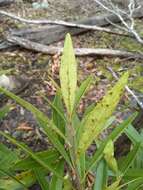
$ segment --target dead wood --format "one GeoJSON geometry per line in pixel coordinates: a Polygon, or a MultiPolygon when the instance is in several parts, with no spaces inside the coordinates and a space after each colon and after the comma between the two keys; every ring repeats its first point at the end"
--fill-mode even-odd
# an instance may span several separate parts
{"type": "MultiPolygon", "coordinates": [[[[35,28],[18,30],[12,31],[11,34],[12,35],[21,37],[26,38],[33,41],[42,43],[43,44],[47,44],[47,45],[58,41],[65,38],[65,34],[69,32],[71,35],[75,35],[83,33],[89,31],[89,29],[78,28],[74,28],[63,26],[40,26],[39,28],[35,28]]],[[[116,23],[120,21],[118,17],[117,19],[117,16],[110,14],[105,14],[107,15],[95,16],[94,16],[85,20],[82,20],[76,23],[82,24],[89,25],[106,26],[111,24],[107,21],[109,20],[112,22],[116,23]]],[[[140,10],[142,9],[140,9],[135,12],[134,17],[139,18],[143,17],[143,11],[140,10]]]]}
{"type": "MultiPolygon", "coordinates": [[[[107,49],[98,48],[94,49],[90,48],[75,48],[75,54],[78,56],[95,56],[118,57],[122,58],[139,59],[143,59],[143,54],[135,52],[131,52],[119,50],[107,49]]],[[[30,50],[37,52],[41,52],[45,54],[53,55],[57,53],[62,53],[63,49],[64,48],[59,47],[49,46],[34,42],[31,41],[23,38],[11,36],[8,36],[7,39],[7,41],[19,46],[27,49],[30,50]]]]}
{"type": "Polygon", "coordinates": [[[92,25],[83,24],[68,22],[61,20],[50,20],[44,19],[38,20],[26,19],[15,15],[11,13],[9,13],[5,11],[0,11],[0,15],[3,15],[11,18],[20,22],[28,24],[41,25],[58,25],[62,26],[78,28],[90,30],[104,32],[117,35],[126,36],[130,37],[131,36],[127,34],[122,32],[113,30],[113,29],[102,27],[95,25],[92,26],[92,25]]]}
{"type": "MultiPolygon", "coordinates": [[[[28,28],[17,30],[12,30],[8,33],[12,36],[20,37],[28,39],[32,41],[39,42],[39,43],[48,45],[63,39],[68,31],[71,35],[76,35],[89,31],[89,29],[81,28],[73,28],[65,26],[59,26],[61,25],[55,26],[56,25],[48,26],[50,25],[46,26],[42,26],[33,28],[28,28]]],[[[98,16],[94,16],[84,20],[79,21],[76,23],[87,25],[108,26],[109,24],[110,26],[109,20],[114,23],[120,22],[119,18],[116,16],[112,14],[106,14],[104,15],[98,16]]],[[[137,9],[134,14],[134,18],[142,18],[143,16],[143,8],[139,8],[141,9],[137,9]]],[[[0,48],[1,50],[7,48],[12,47],[13,45],[9,43],[7,43],[4,39],[3,43],[0,44],[0,48]]],[[[125,16],[124,19],[126,19],[125,16]]]]}

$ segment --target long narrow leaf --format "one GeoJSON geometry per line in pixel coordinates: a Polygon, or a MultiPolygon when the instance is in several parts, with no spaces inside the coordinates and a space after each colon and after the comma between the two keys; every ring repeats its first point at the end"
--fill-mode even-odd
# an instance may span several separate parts
{"type": "Polygon", "coordinates": [[[118,167],[117,162],[114,156],[114,145],[112,140],[109,140],[106,145],[103,152],[104,153],[104,157],[110,169],[116,174],[118,173],[118,167]]]}
{"type": "MultiPolygon", "coordinates": [[[[46,102],[51,106],[52,110],[56,112],[61,118],[62,120],[66,121],[66,119],[63,113],[64,113],[63,110],[60,110],[58,105],[57,104],[57,99],[61,97],[57,97],[60,96],[60,95],[61,94],[57,93],[54,99],[54,102],[51,102],[49,99],[44,96],[43,97],[46,102]]],[[[59,104],[59,99],[58,102],[59,104]]]]}
{"type": "Polygon", "coordinates": [[[102,143],[99,148],[93,156],[91,160],[90,160],[86,169],[87,173],[91,168],[92,170],[92,168],[103,156],[103,152],[106,145],[109,140],[112,140],[113,142],[124,132],[125,128],[127,128],[134,119],[135,118],[137,114],[135,113],[122,123],[114,129],[112,133],[108,136],[106,140],[103,142],[102,143]]]}
{"type": "Polygon", "coordinates": [[[139,143],[137,144],[136,144],[132,150],[133,151],[130,151],[124,160],[124,162],[120,165],[121,167],[120,166],[120,170],[122,173],[123,176],[124,174],[129,168],[135,159],[140,148],[141,144],[139,143]]]}
{"type": "Polygon", "coordinates": [[[80,157],[79,162],[79,171],[81,179],[85,176],[86,168],[86,157],[85,159],[86,156],[84,152],[80,157]]]}
{"type": "Polygon", "coordinates": [[[130,179],[139,178],[139,177],[143,178],[143,169],[141,168],[138,169],[134,168],[129,168],[125,174],[124,177],[126,179],[130,179]]]}
{"type": "Polygon", "coordinates": [[[94,188],[93,190],[103,190],[106,185],[107,179],[107,166],[105,161],[103,160],[101,160],[98,165],[96,173],[95,181],[94,188]]]}
{"type": "Polygon", "coordinates": [[[72,45],[72,41],[70,35],[71,34],[67,34],[66,36],[63,53],[61,60],[60,73],[60,79],[62,95],[67,109],[69,115],[71,116],[74,106],[75,102],[75,98],[77,85],[77,65],[74,53],[74,50],[72,45]]]}
{"type": "Polygon", "coordinates": [[[47,164],[49,163],[46,163],[39,158],[41,157],[39,157],[30,150],[26,145],[19,142],[13,138],[11,137],[7,134],[1,131],[0,130],[0,134],[9,140],[14,144],[17,146],[30,156],[32,157],[30,158],[32,158],[42,166],[49,171],[53,172],[57,177],[62,178],[54,169],[50,167],[51,166],[47,164]]]}
{"type": "Polygon", "coordinates": [[[26,188],[27,190],[27,186],[24,184],[16,177],[7,171],[6,171],[2,169],[0,169],[0,173],[4,173],[5,174],[7,179],[10,179],[8,180],[7,181],[2,179],[1,177],[0,182],[1,180],[0,185],[0,190],[2,186],[7,184],[5,183],[8,181],[13,181],[13,185],[14,185],[18,186],[16,185],[20,186],[20,187],[25,189],[26,188]]]}
{"type": "Polygon", "coordinates": [[[90,85],[93,80],[93,77],[92,76],[88,76],[90,77],[86,77],[88,78],[84,80],[77,91],[76,95],[75,104],[75,109],[77,107],[81,99],[87,91],[90,85]]]}
{"type": "MultiPolygon", "coordinates": [[[[12,169],[17,170],[26,170],[38,168],[38,169],[41,168],[41,165],[38,163],[33,159],[29,156],[16,162],[12,168],[12,169]]],[[[46,163],[52,167],[52,164],[56,163],[58,160],[60,156],[61,155],[57,152],[59,151],[53,150],[48,150],[44,151],[35,153],[34,154],[40,158],[44,163],[46,163]]]]}
{"type": "Polygon", "coordinates": [[[65,133],[65,126],[66,122],[67,122],[65,117],[64,114],[64,110],[61,98],[60,92],[57,92],[53,102],[52,105],[53,105],[52,108],[52,115],[53,121],[57,127],[61,130],[64,135],[65,133]]]}
{"type": "Polygon", "coordinates": [[[137,181],[133,181],[132,183],[128,185],[127,190],[141,190],[143,186],[143,178],[139,178],[137,181]]]}
{"type": "Polygon", "coordinates": [[[5,116],[12,108],[12,106],[10,105],[9,105],[2,107],[0,110],[0,120],[4,118],[2,117],[6,117],[5,116]]]}
{"type": "Polygon", "coordinates": [[[142,141],[142,137],[141,136],[138,132],[133,126],[134,125],[129,125],[129,127],[125,129],[125,133],[132,142],[134,144],[138,143],[142,141]]]}
{"type": "Polygon", "coordinates": [[[7,171],[11,168],[9,167],[12,167],[15,163],[16,162],[19,160],[17,155],[15,151],[14,150],[12,151],[5,146],[6,145],[0,144],[0,169],[3,169],[7,171]]]}
{"type": "Polygon", "coordinates": [[[15,176],[9,176],[6,178],[0,179],[0,189],[5,190],[28,190],[27,188],[31,186],[35,183],[36,179],[32,172],[30,171],[25,171],[27,172],[23,172],[15,176]]]}
{"type": "Polygon", "coordinates": [[[109,186],[104,189],[105,190],[119,190],[121,188],[119,186],[121,179],[119,179],[114,182],[109,186]]]}
{"type": "Polygon", "coordinates": [[[125,73],[117,83],[108,93],[103,99],[101,102],[97,104],[93,110],[83,120],[83,127],[82,131],[78,148],[78,155],[86,151],[86,150],[92,142],[102,131],[104,126],[109,118],[110,118],[118,103],[120,99],[122,93],[127,82],[128,77],[128,73],[125,73]]]}
{"type": "MultiPolygon", "coordinates": [[[[63,188],[63,180],[62,180],[58,178],[56,177],[58,176],[53,175],[51,181],[49,190],[62,190],[63,188]]],[[[62,159],[57,165],[56,168],[61,175],[63,176],[64,174],[64,163],[62,159]]]]}
{"type": "MultiPolygon", "coordinates": [[[[61,132],[58,128],[54,127],[53,128],[53,123],[51,123],[46,115],[40,111],[38,109],[28,102],[19,97],[12,93],[8,91],[7,90],[0,87],[0,92],[2,92],[6,95],[13,99],[22,106],[33,113],[38,121],[41,125],[41,126],[44,130],[49,139],[52,143],[57,149],[65,159],[70,166],[71,164],[68,154],[66,152],[64,147],[60,142],[57,136],[57,130],[59,135],[61,132]]],[[[65,141],[68,142],[68,141],[64,136],[65,141]]],[[[63,138],[63,135],[62,136],[63,138]]]]}
{"type": "Polygon", "coordinates": [[[49,185],[47,179],[46,181],[46,176],[44,174],[42,170],[34,169],[33,171],[35,176],[39,183],[40,184],[41,190],[49,190],[49,185]]]}

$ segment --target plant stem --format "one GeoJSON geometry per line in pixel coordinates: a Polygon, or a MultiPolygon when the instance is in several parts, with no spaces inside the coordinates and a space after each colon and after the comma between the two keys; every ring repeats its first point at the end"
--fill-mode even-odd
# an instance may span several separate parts
{"type": "Polygon", "coordinates": [[[75,178],[74,180],[73,176],[71,176],[73,180],[72,179],[74,187],[78,190],[83,190],[82,185],[80,181],[80,177],[78,169],[77,161],[76,150],[76,144],[75,131],[73,125],[72,127],[71,117],[68,118],[70,118],[67,125],[67,136],[69,141],[72,146],[69,149],[69,151],[70,155],[74,170],[75,178]]]}

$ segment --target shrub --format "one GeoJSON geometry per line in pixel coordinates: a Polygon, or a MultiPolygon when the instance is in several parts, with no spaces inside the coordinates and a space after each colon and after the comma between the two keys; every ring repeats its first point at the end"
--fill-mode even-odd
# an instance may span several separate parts
{"type": "MultiPolygon", "coordinates": [[[[125,73],[114,86],[97,105],[87,110],[82,119],[80,120],[76,111],[81,99],[88,89],[92,81],[92,75],[83,81],[81,85],[77,88],[77,65],[70,35],[68,33],[65,40],[63,54],[61,59],[60,74],[60,81],[61,87],[57,87],[57,92],[53,102],[50,102],[52,113],[52,118],[49,118],[43,113],[35,107],[23,99],[6,90],[7,89],[0,88],[0,92],[15,100],[19,104],[33,113],[38,122],[48,139],[52,143],[53,148],[47,150],[34,153],[31,149],[24,144],[18,141],[9,135],[1,131],[0,134],[6,138],[12,143],[22,150],[27,155],[22,160],[16,151],[12,151],[2,144],[0,144],[0,189],[10,190],[23,189],[28,188],[37,181],[41,187],[42,190],[80,190],[88,189],[99,190],[111,190],[127,188],[128,190],[132,190],[141,186],[143,179],[143,171],[135,165],[136,162],[141,165],[142,141],[141,135],[139,134],[131,124],[136,115],[136,113],[132,115],[122,123],[116,127],[106,139],[102,140],[98,138],[105,128],[109,126],[109,121],[120,99],[128,79],[128,72],[125,73]],[[117,161],[114,156],[114,143],[116,140],[124,131],[131,140],[132,142],[132,148],[126,157],[121,158],[117,161]],[[89,156],[87,150],[94,141],[97,146],[96,150],[91,157],[89,156]],[[135,158],[140,157],[140,162],[135,158]]],[[[5,107],[0,110],[0,117],[2,118],[9,109],[5,107]]]]}

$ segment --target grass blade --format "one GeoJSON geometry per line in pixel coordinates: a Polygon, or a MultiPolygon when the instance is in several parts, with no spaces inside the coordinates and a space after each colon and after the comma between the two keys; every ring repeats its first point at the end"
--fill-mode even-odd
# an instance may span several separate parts
{"type": "Polygon", "coordinates": [[[129,125],[129,127],[125,129],[125,133],[132,142],[134,144],[138,143],[142,141],[142,137],[141,136],[138,132],[133,126],[134,125],[129,125]]]}
{"type": "MultiPolygon", "coordinates": [[[[66,152],[64,147],[60,142],[57,136],[57,130],[59,135],[60,133],[61,135],[61,131],[57,128],[54,126],[53,128],[53,124],[48,118],[45,114],[40,111],[34,106],[28,102],[17,96],[11,92],[7,91],[7,90],[0,87],[0,92],[2,92],[6,95],[13,99],[22,106],[33,113],[40,124],[40,126],[44,129],[45,133],[48,137],[49,139],[52,143],[65,159],[70,166],[71,164],[68,154],[66,152]]],[[[62,134],[62,138],[69,144],[67,139],[62,134]]]]}
{"type": "MultiPolygon", "coordinates": [[[[41,165],[34,160],[29,156],[16,162],[14,166],[13,165],[12,169],[17,170],[26,170],[38,168],[39,170],[41,167],[41,165]]],[[[47,151],[43,151],[35,153],[34,154],[39,157],[40,157],[43,162],[48,164],[51,165],[52,168],[52,164],[54,164],[59,159],[60,155],[56,150],[45,150],[47,151]]]]}
{"type": "Polygon", "coordinates": [[[54,169],[50,167],[51,166],[47,164],[49,163],[46,163],[39,158],[41,157],[39,157],[30,150],[26,145],[19,142],[13,138],[9,136],[10,135],[3,133],[5,132],[0,131],[0,134],[6,138],[14,144],[21,149],[26,153],[33,159],[38,163],[44,168],[48,170],[49,171],[53,172],[57,177],[62,178],[54,169]]]}
{"type": "Polygon", "coordinates": [[[135,159],[137,155],[141,145],[141,143],[137,143],[134,147],[128,154],[125,158],[123,162],[122,163],[121,165],[120,163],[120,170],[123,176],[125,174],[135,159]]]}
{"type": "Polygon", "coordinates": [[[11,105],[6,105],[8,106],[4,106],[4,107],[0,109],[0,120],[4,118],[9,111],[11,111],[12,107],[11,105]]]}
{"type": "Polygon", "coordinates": [[[107,166],[105,161],[103,160],[101,160],[98,165],[97,169],[96,174],[95,182],[93,190],[103,190],[106,185],[107,179],[107,166]]]}
{"type": "Polygon", "coordinates": [[[92,76],[88,76],[90,77],[86,77],[88,78],[84,80],[80,86],[76,93],[75,105],[75,109],[77,107],[80,102],[81,99],[87,91],[89,87],[90,86],[92,81],[93,81],[93,77],[92,76]]]}
{"type": "MultiPolygon", "coordinates": [[[[52,177],[49,190],[62,190],[63,188],[63,180],[62,180],[58,178],[56,178],[58,177],[54,175],[53,177],[52,175],[52,177]]],[[[63,160],[61,161],[57,164],[56,168],[61,175],[63,176],[64,174],[64,164],[63,160]]]]}
{"type": "Polygon", "coordinates": [[[35,168],[33,171],[36,178],[40,185],[41,189],[42,190],[49,190],[49,186],[48,181],[47,181],[43,172],[44,171],[35,168]]]}
{"type": "Polygon", "coordinates": [[[28,186],[29,187],[34,184],[36,180],[35,177],[31,171],[25,171],[27,172],[23,172],[19,174],[18,174],[15,176],[10,175],[9,173],[5,172],[6,175],[7,173],[7,178],[4,178],[0,179],[0,189],[5,190],[19,190],[17,189],[22,190],[28,190],[28,186]]]}
{"type": "Polygon", "coordinates": [[[91,160],[90,160],[88,165],[86,169],[87,172],[89,172],[89,171],[103,156],[103,152],[106,145],[109,140],[112,140],[113,142],[124,132],[125,128],[127,128],[130,124],[135,118],[137,114],[135,113],[126,120],[114,129],[113,131],[107,138],[104,142],[102,142],[99,148],[93,156],[91,160]]]}

